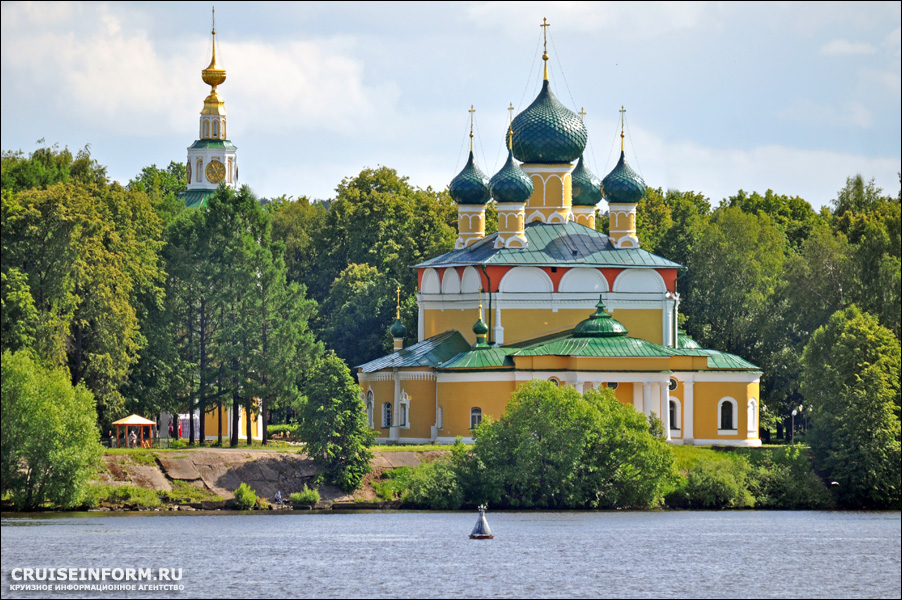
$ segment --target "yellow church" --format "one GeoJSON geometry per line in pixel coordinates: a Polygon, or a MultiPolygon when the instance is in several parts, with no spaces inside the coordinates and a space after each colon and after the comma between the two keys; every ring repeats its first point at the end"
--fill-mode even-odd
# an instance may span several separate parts
{"type": "Polygon", "coordinates": [[[418,279],[418,343],[402,348],[406,330],[399,318],[392,327],[394,353],[356,367],[369,422],[381,443],[452,443],[458,437],[472,442],[474,429],[488,416],[499,419],[516,387],[537,378],[581,391],[607,386],[620,401],[645,414],[660,417],[667,440],[676,444],[760,446],[758,430],[760,368],[737,356],[702,348],[678,328],[677,273],[685,267],[641,249],[636,233],[636,207],[645,194],[645,183],[625,161],[622,144],[619,162],[602,181],[589,171],[582,157],[588,138],[583,119],[560,103],[549,86],[546,45],[544,77],[539,96],[512,120],[508,130],[508,160],[491,179],[476,166],[471,146],[467,166],[450,182],[449,191],[458,206],[458,238],[454,250],[415,265],[418,279]],[[609,235],[595,231],[596,208],[603,198],[609,203],[609,235]],[[485,235],[486,205],[494,199],[498,214],[498,232],[485,235]]]}

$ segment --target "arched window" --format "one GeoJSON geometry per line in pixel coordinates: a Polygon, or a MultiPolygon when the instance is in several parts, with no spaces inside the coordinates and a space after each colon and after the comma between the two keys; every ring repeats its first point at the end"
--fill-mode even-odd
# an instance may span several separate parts
{"type": "Polygon", "coordinates": [[[681,428],[681,417],[680,402],[674,398],[670,398],[669,403],[669,407],[670,427],[671,431],[679,431],[681,428]]]}
{"type": "Polygon", "coordinates": [[[228,158],[227,160],[228,168],[228,182],[232,184],[232,158],[228,158]]]}
{"type": "Polygon", "coordinates": [[[470,414],[470,429],[474,430],[481,424],[482,420],[482,412],[481,408],[477,407],[472,407],[470,414]]]}
{"type": "Polygon", "coordinates": [[[385,402],[382,406],[382,428],[388,428],[392,426],[392,406],[390,402],[385,402]]]}
{"type": "Polygon", "coordinates": [[[734,398],[725,397],[721,399],[718,404],[718,426],[719,434],[735,434],[737,429],[737,404],[734,398]]]}
{"type": "Polygon", "coordinates": [[[748,403],[747,412],[747,434],[755,438],[758,434],[758,410],[756,398],[751,398],[748,403]]]}
{"type": "Polygon", "coordinates": [[[219,137],[219,125],[218,121],[214,120],[212,125],[212,129],[213,137],[219,137]]]}
{"type": "Polygon", "coordinates": [[[203,173],[203,163],[202,159],[198,159],[197,161],[196,174],[196,180],[197,182],[201,182],[201,178],[203,173]]]}
{"type": "Polygon", "coordinates": [[[366,398],[366,408],[368,427],[373,428],[374,426],[374,395],[371,389],[367,391],[366,398]]]}
{"type": "Polygon", "coordinates": [[[208,120],[204,120],[203,127],[203,138],[209,138],[209,122],[208,120]]]}

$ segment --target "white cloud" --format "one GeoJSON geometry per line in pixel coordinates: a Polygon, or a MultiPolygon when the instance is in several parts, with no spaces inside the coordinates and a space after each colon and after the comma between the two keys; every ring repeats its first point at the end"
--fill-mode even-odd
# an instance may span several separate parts
{"type": "Polygon", "coordinates": [[[843,39],[835,39],[821,46],[820,53],[825,55],[838,56],[861,55],[872,54],[877,52],[877,48],[869,43],[861,42],[853,42],[843,39]]]}

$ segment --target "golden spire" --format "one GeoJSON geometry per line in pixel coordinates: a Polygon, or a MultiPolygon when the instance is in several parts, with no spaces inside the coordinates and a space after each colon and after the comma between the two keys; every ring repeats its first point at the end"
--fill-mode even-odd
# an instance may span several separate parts
{"type": "Polygon", "coordinates": [[[470,151],[472,154],[473,150],[474,126],[474,116],[475,110],[473,105],[471,103],[471,107],[469,111],[470,115],[470,131],[469,135],[470,141],[470,151]]]}
{"type": "Polygon", "coordinates": [[[212,41],[212,56],[211,61],[208,67],[202,71],[202,80],[213,88],[212,92],[215,93],[217,86],[225,82],[226,78],[226,71],[218,67],[216,61],[215,34],[216,36],[215,25],[215,7],[213,10],[212,41]]]}
{"type": "Polygon", "coordinates": [[[622,104],[620,111],[621,115],[621,152],[625,151],[624,150],[624,136],[625,138],[624,129],[624,117],[626,111],[622,104]]]}
{"type": "Polygon", "coordinates": [[[398,286],[396,290],[397,299],[396,302],[396,319],[400,321],[400,286],[398,286]]]}
{"type": "Polygon", "coordinates": [[[509,111],[509,149],[512,150],[512,142],[513,138],[512,123],[513,117],[514,107],[511,102],[507,110],[509,111]]]}
{"type": "Polygon", "coordinates": [[[544,51],[543,55],[544,67],[544,80],[548,82],[548,71],[547,62],[549,58],[547,51],[547,27],[551,26],[547,22],[547,18],[543,18],[543,23],[539,26],[543,28],[544,51]]]}

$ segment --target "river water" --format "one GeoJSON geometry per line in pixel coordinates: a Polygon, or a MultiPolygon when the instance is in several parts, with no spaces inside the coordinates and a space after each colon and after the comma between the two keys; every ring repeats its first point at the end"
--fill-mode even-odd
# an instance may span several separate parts
{"type": "MultiPolygon", "coordinates": [[[[872,597],[899,598],[902,592],[900,581],[900,513],[726,511],[722,512],[488,512],[487,517],[496,539],[483,542],[466,538],[476,521],[477,513],[406,512],[377,511],[364,513],[218,514],[106,514],[2,516],[2,597],[407,597],[638,597],[771,598],[872,597]],[[22,581],[23,568],[71,568],[149,568],[155,576],[160,568],[181,569],[180,590],[132,590],[29,591],[10,587],[17,585],[60,585],[59,581],[22,581]]],[[[141,584],[108,578],[104,581],[79,581],[78,585],[141,584]]]]}

